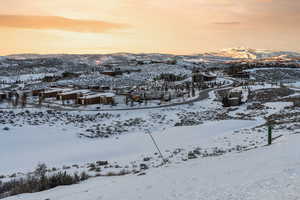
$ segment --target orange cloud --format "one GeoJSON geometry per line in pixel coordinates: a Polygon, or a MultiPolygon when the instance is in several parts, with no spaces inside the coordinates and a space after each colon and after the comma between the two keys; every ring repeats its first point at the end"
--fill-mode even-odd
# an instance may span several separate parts
{"type": "Polygon", "coordinates": [[[54,16],[37,16],[15,15],[0,15],[0,27],[18,28],[23,29],[29,29],[52,30],[58,30],[74,32],[89,33],[101,33],[116,29],[121,29],[126,27],[126,25],[107,22],[95,20],[87,20],[71,19],[62,17],[54,16]]]}

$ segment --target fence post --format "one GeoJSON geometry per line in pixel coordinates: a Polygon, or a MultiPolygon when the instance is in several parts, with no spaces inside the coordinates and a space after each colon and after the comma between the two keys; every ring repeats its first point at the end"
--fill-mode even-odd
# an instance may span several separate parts
{"type": "Polygon", "coordinates": [[[272,143],[272,128],[269,124],[268,129],[268,145],[271,145],[272,143]]]}

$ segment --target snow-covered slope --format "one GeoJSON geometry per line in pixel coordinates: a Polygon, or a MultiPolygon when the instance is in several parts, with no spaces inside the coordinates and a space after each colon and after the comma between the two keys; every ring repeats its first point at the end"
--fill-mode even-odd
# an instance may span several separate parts
{"type": "MultiPolygon", "coordinates": [[[[135,133],[126,135],[117,140],[114,138],[103,140],[91,140],[78,138],[73,134],[77,132],[76,128],[69,127],[70,131],[60,128],[51,128],[46,126],[40,127],[31,127],[13,128],[9,134],[0,134],[0,156],[2,163],[0,166],[0,172],[6,174],[18,171],[29,171],[35,167],[39,162],[46,163],[50,166],[61,166],[65,164],[81,164],[94,161],[98,159],[112,160],[116,160],[122,163],[138,159],[142,155],[151,156],[156,152],[148,135],[140,133],[135,133]],[[22,157],[17,156],[22,152],[22,157]],[[40,129],[44,130],[42,135],[40,129]],[[21,146],[15,145],[22,144],[21,146]],[[59,154],[54,152],[60,152],[59,154]]],[[[203,146],[214,145],[214,142],[218,136],[230,136],[234,131],[249,127],[254,127],[262,123],[261,121],[251,121],[227,120],[229,121],[212,122],[208,122],[202,125],[194,127],[177,127],[168,129],[162,132],[153,133],[153,135],[159,142],[163,151],[172,150],[179,148],[185,148],[202,144],[203,146]]],[[[234,138],[238,141],[238,137],[234,138]]]]}
{"type": "Polygon", "coordinates": [[[215,52],[209,54],[211,54],[216,56],[220,56],[233,58],[244,59],[261,59],[273,57],[288,57],[286,58],[300,57],[300,53],[295,52],[281,51],[261,50],[257,49],[253,49],[241,47],[242,48],[235,48],[225,49],[215,52]]]}
{"type": "Polygon", "coordinates": [[[94,178],[77,185],[59,187],[48,191],[31,194],[25,194],[8,198],[6,200],[40,200],[44,199],[57,200],[114,200],[118,199],[129,200],[151,200],[155,199],[164,200],[190,200],[194,199],[211,200],[215,200],[219,199],[226,200],[254,200],[261,199],[284,200],[300,199],[300,170],[299,153],[298,149],[300,140],[300,135],[296,134],[277,141],[274,145],[240,153],[230,154],[226,156],[195,160],[183,164],[173,165],[148,171],[144,176],[129,175],[121,177],[102,177],[94,178]]]}

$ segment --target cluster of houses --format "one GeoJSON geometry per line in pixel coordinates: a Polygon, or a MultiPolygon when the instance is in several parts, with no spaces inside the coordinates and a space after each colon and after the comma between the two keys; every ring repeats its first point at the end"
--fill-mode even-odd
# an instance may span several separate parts
{"type": "MultiPolygon", "coordinates": [[[[194,68],[190,77],[183,77],[181,81],[176,75],[170,74],[165,74],[164,79],[151,81],[145,85],[115,87],[111,87],[95,85],[79,85],[63,86],[63,85],[40,89],[13,91],[0,91],[0,100],[7,99],[9,100],[9,93],[14,93],[21,98],[17,100],[21,100],[23,96],[31,102],[30,100],[38,100],[40,106],[43,102],[51,104],[52,103],[66,105],[64,104],[83,105],[88,105],[99,104],[114,105],[120,103],[121,101],[126,103],[131,102],[145,102],[153,100],[158,100],[162,102],[167,102],[177,98],[194,97],[196,88],[200,90],[199,86],[207,84],[216,80],[217,76],[208,71],[204,71],[196,68],[194,68]]],[[[114,68],[110,70],[102,71],[101,73],[114,77],[126,73],[136,72],[133,69],[122,70],[119,68],[114,68]]]]}
{"type": "Polygon", "coordinates": [[[115,95],[114,93],[102,92],[96,92],[89,90],[76,90],[67,88],[50,88],[52,89],[44,90],[38,90],[32,91],[32,95],[35,96],[39,96],[39,98],[43,100],[49,98],[54,98],[63,102],[66,101],[72,100],[76,103],[74,104],[82,105],[103,104],[109,104],[113,105],[115,103],[114,99],[115,95]]]}
{"type": "Polygon", "coordinates": [[[137,88],[123,87],[124,88],[120,88],[116,89],[116,95],[124,96],[125,98],[125,102],[131,101],[138,102],[153,100],[169,101],[174,98],[176,98],[175,93],[170,91],[166,91],[158,89],[152,88],[146,88],[148,89],[141,87],[137,88]]]}
{"type": "Polygon", "coordinates": [[[88,89],[82,90],[78,89],[78,90],[70,88],[51,88],[47,89],[40,89],[29,91],[0,91],[0,101],[5,100],[9,100],[13,98],[11,97],[30,97],[28,96],[38,97],[40,103],[47,99],[50,101],[62,101],[64,105],[65,101],[72,101],[76,104],[81,105],[104,104],[108,104],[112,105],[115,103],[114,96],[115,98],[115,93],[105,92],[97,92],[90,90],[86,90],[88,89]]]}

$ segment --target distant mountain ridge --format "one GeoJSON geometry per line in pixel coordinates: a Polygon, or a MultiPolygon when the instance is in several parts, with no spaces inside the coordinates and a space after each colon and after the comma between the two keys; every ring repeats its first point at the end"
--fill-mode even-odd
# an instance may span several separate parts
{"type": "MultiPolygon", "coordinates": [[[[288,51],[275,51],[269,50],[255,49],[243,47],[238,47],[236,48],[232,48],[224,49],[217,51],[210,52],[193,55],[186,55],[187,57],[191,56],[195,56],[200,58],[219,59],[223,60],[232,59],[243,59],[254,60],[258,59],[279,58],[286,59],[292,58],[296,58],[300,59],[300,53],[296,52],[288,51]]],[[[99,55],[108,56],[114,56],[133,57],[138,55],[142,55],[152,57],[158,56],[159,57],[165,57],[163,56],[170,57],[177,55],[154,53],[143,53],[139,54],[123,53],[113,53],[111,54],[19,54],[9,55],[5,57],[0,57],[0,61],[6,58],[19,59],[33,59],[37,58],[64,57],[74,57],[99,55]]]]}

